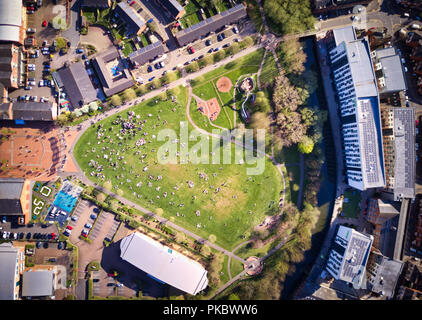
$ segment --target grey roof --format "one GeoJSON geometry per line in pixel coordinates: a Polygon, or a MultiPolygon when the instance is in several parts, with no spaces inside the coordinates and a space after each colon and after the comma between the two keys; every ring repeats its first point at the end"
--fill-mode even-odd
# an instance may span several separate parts
{"type": "Polygon", "coordinates": [[[13,247],[12,243],[0,243],[0,289],[0,300],[15,300],[14,294],[15,282],[15,274],[17,266],[18,254],[18,249],[13,247]]]}
{"type": "Polygon", "coordinates": [[[25,120],[46,121],[53,121],[56,117],[57,111],[53,109],[55,105],[51,102],[37,102],[30,101],[26,102],[13,102],[12,109],[12,114],[13,120],[19,119],[20,120],[25,120]]]}
{"type": "Polygon", "coordinates": [[[395,151],[394,180],[394,196],[395,200],[399,200],[399,198],[414,198],[415,196],[416,153],[415,148],[415,129],[414,125],[415,121],[415,110],[412,108],[394,108],[394,145],[395,151]]]}
{"type": "Polygon", "coordinates": [[[206,288],[208,284],[207,272],[201,264],[165,246],[143,234],[135,232],[122,239],[120,246],[121,252],[120,257],[140,269],[154,277],[174,287],[194,295],[206,288]]]}
{"type": "Polygon", "coordinates": [[[344,41],[346,43],[356,40],[356,35],[355,30],[353,26],[347,26],[347,27],[335,29],[333,30],[334,38],[336,46],[340,44],[340,43],[344,41]]]}
{"type": "Polygon", "coordinates": [[[12,85],[12,78],[11,80],[13,68],[12,63],[14,54],[13,51],[13,44],[0,44],[0,83],[1,83],[6,87],[11,87],[12,85]]]}
{"type": "Polygon", "coordinates": [[[133,64],[137,64],[142,65],[148,61],[155,58],[156,57],[164,54],[164,49],[163,44],[159,41],[156,42],[140,49],[129,54],[129,59],[133,64]]]}
{"type": "Polygon", "coordinates": [[[247,16],[246,7],[241,3],[227,10],[191,26],[176,33],[175,37],[179,45],[183,46],[196,40],[210,32],[213,32],[219,28],[224,26],[235,22],[247,16]]]}
{"type": "Polygon", "coordinates": [[[161,4],[164,9],[168,11],[175,17],[182,11],[184,10],[184,9],[177,0],[157,0],[158,3],[161,4]]]}
{"type": "Polygon", "coordinates": [[[110,6],[110,0],[83,0],[82,3],[82,7],[100,8],[109,8],[110,6]]]}
{"type": "Polygon", "coordinates": [[[22,278],[22,297],[32,297],[49,296],[53,295],[54,275],[53,271],[45,270],[27,271],[23,273],[22,278]]]}
{"type": "Polygon", "coordinates": [[[368,236],[356,231],[353,229],[340,225],[339,227],[330,251],[326,267],[327,271],[336,279],[342,280],[349,283],[353,283],[356,288],[360,288],[362,284],[364,271],[372,244],[373,236],[368,236]]]}
{"type": "Polygon", "coordinates": [[[396,49],[395,47],[389,47],[385,48],[379,49],[375,51],[375,57],[377,60],[382,58],[392,56],[397,54],[396,49]]]}
{"type": "Polygon", "coordinates": [[[21,205],[20,198],[22,192],[24,181],[24,179],[16,178],[2,178],[0,181],[0,214],[9,215],[20,215],[23,213],[21,205]]]}
{"type": "Polygon", "coordinates": [[[145,21],[142,18],[126,1],[119,2],[115,9],[116,12],[122,20],[128,24],[128,32],[131,33],[138,33],[139,30],[145,25],[145,21]]]}
{"type": "Polygon", "coordinates": [[[392,299],[394,295],[396,286],[400,275],[403,268],[403,262],[394,260],[377,253],[372,252],[369,259],[367,267],[367,274],[368,278],[367,283],[370,290],[376,293],[381,293],[389,299],[392,299]]]}
{"type": "Polygon", "coordinates": [[[388,92],[395,92],[407,89],[403,67],[399,55],[393,55],[395,56],[390,56],[382,58],[378,61],[382,64],[382,70],[385,82],[385,87],[381,88],[381,93],[388,92]]]}
{"type": "Polygon", "coordinates": [[[22,24],[22,0],[0,0],[0,41],[12,41],[19,42],[20,34],[20,27],[22,24]]]}
{"type": "Polygon", "coordinates": [[[63,83],[66,92],[73,107],[78,108],[93,101],[97,100],[97,93],[91,81],[85,68],[81,62],[78,62],[58,71],[58,73],[63,83]]]}
{"type": "Polygon", "coordinates": [[[106,63],[117,59],[119,62],[119,66],[122,67],[123,63],[118,52],[115,48],[111,48],[95,58],[93,61],[94,70],[96,71],[99,78],[103,87],[104,92],[106,96],[110,96],[133,86],[134,82],[128,69],[126,68],[120,70],[121,74],[119,76],[112,78],[111,75],[111,71],[107,70],[106,63]]]}
{"type": "Polygon", "coordinates": [[[58,72],[53,72],[52,75],[53,78],[56,82],[59,88],[62,88],[64,86],[60,76],[58,72]]]}

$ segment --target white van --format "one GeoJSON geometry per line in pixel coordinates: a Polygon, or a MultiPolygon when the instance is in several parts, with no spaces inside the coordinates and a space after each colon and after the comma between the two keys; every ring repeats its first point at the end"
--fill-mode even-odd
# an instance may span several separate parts
{"type": "Polygon", "coordinates": [[[52,211],[51,212],[52,215],[54,215],[57,210],[57,207],[53,207],[52,211]]]}
{"type": "Polygon", "coordinates": [[[415,23],[411,25],[411,28],[414,29],[420,30],[421,28],[422,27],[418,24],[415,24],[415,23]]]}

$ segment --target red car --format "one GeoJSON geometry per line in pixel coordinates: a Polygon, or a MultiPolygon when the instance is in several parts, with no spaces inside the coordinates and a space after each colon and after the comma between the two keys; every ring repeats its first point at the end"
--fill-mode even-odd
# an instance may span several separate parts
{"type": "Polygon", "coordinates": [[[108,273],[107,275],[110,277],[114,277],[114,273],[108,273]]]}
{"type": "Polygon", "coordinates": [[[86,238],[87,238],[87,234],[83,233],[81,235],[86,238]]]}
{"type": "Polygon", "coordinates": [[[188,48],[191,54],[195,53],[195,51],[193,47],[191,46],[188,48]]]}
{"type": "Polygon", "coordinates": [[[47,26],[47,22],[45,19],[42,23],[42,27],[46,27],[47,26]]]}
{"type": "Polygon", "coordinates": [[[68,225],[67,228],[67,229],[72,230],[73,228],[73,227],[68,225]]]}
{"type": "Polygon", "coordinates": [[[130,6],[131,6],[136,3],[134,2],[136,1],[131,1],[133,2],[130,2],[130,6]]]}

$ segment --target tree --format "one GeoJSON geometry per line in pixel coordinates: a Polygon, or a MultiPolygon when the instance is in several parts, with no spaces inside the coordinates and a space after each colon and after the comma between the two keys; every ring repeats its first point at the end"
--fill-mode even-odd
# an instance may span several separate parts
{"type": "Polygon", "coordinates": [[[158,98],[162,101],[166,101],[167,99],[167,93],[165,92],[161,92],[158,96],[158,98]]]}
{"type": "Polygon", "coordinates": [[[239,43],[235,42],[234,42],[226,49],[226,53],[229,55],[233,55],[239,52],[240,51],[240,47],[239,43]]]}
{"type": "Polygon", "coordinates": [[[168,84],[176,80],[177,80],[177,76],[175,72],[171,71],[167,72],[163,77],[162,80],[163,84],[168,84]]]}
{"type": "Polygon", "coordinates": [[[282,145],[287,147],[299,142],[306,133],[306,128],[301,122],[301,118],[298,112],[288,112],[278,112],[275,122],[276,129],[275,132],[275,137],[276,143],[280,143],[282,145]]]}
{"type": "Polygon", "coordinates": [[[213,243],[215,243],[215,242],[217,238],[214,234],[211,234],[208,238],[209,241],[213,243]]]}
{"type": "Polygon", "coordinates": [[[314,145],[314,143],[312,139],[307,136],[303,136],[298,144],[298,149],[301,153],[306,154],[311,153],[313,149],[314,145]]]}
{"type": "Polygon", "coordinates": [[[214,62],[218,62],[225,58],[226,54],[224,50],[221,50],[217,51],[217,52],[213,54],[214,60],[214,62]]]}
{"type": "Polygon", "coordinates": [[[158,78],[154,78],[152,81],[152,85],[156,88],[160,88],[162,84],[160,79],[158,78]]]}
{"type": "Polygon", "coordinates": [[[112,96],[110,102],[113,106],[120,106],[122,104],[122,100],[120,96],[116,94],[112,96]]]}
{"type": "Polygon", "coordinates": [[[73,115],[76,117],[78,117],[82,116],[83,113],[82,112],[80,109],[76,109],[73,111],[73,115]]]}
{"type": "Polygon", "coordinates": [[[80,109],[84,114],[89,113],[89,106],[87,105],[85,105],[80,108],[80,109]]]}
{"type": "Polygon", "coordinates": [[[177,232],[175,236],[175,238],[176,242],[181,243],[185,241],[186,241],[186,237],[185,233],[181,232],[177,232]]]}
{"type": "Polygon", "coordinates": [[[94,101],[90,103],[89,106],[89,110],[90,112],[94,112],[94,111],[98,110],[98,106],[97,101],[94,101]]]}
{"type": "Polygon", "coordinates": [[[99,193],[96,196],[96,200],[100,202],[101,203],[103,203],[105,201],[106,197],[107,196],[103,193],[101,192],[97,192],[99,193]]]}
{"type": "Polygon", "coordinates": [[[256,94],[255,100],[253,104],[253,111],[256,112],[256,111],[263,112],[265,113],[270,111],[271,108],[270,103],[266,96],[265,96],[264,92],[260,91],[259,90],[256,94]]]}
{"type": "Polygon", "coordinates": [[[189,64],[186,68],[186,72],[191,73],[195,72],[199,70],[199,65],[197,61],[193,61],[193,62],[189,64]]]}
{"type": "Polygon", "coordinates": [[[290,111],[295,111],[298,107],[298,105],[302,102],[300,98],[296,89],[290,83],[289,79],[283,75],[280,75],[275,78],[274,87],[273,100],[275,104],[276,113],[286,109],[290,111]]]}
{"type": "Polygon", "coordinates": [[[148,90],[146,86],[146,85],[143,84],[139,86],[136,90],[136,92],[137,96],[141,96],[145,94],[145,92],[146,94],[148,90]]]}
{"type": "Polygon", "coordinates": [[[68,120],[68,117],[66,113],[60,113],[62,114],[58,115],[57,119],[58,123],[62,126],[66,124],[68,120]]]}
{"type": "Polygon", "coordinates": [[[274,28],[283,35],[300,32],[302,32],[308,29],[313,29],[315,21],[312,14],[309,1],[307,0],[298,0],[294,1],[288,0],[273,0],[264,2],[264,10],[269,26],[274,28]]]}
{"type": "Polygon", "coordinates": [[[205,256],[208,256],[211,252],[211,250],[209,246],[207,245],[203,245],[200,250],[200,253],[205,256]]]}
{"type": "Polygon", "coordinates": [[[285,69],[287,73],[293,72],[294,73],[302,73],[305,69],[304,64],[307,58],[306,54],[304,52],[298,39],[292,39],[280,43],[280,49],[281,55],[280,60],[284,69],[285,69]]]}
{"type": "Polygon", "coordinates": [[[248,36],[244,38],[240,43],[240,47],[245,48],[247,48],[253,45],[254,41],[252,38],[253,37],[248,36]]]}
{"type": "Polygon", "coordinates": [[[212,64],[214,61],[213,56],[211,55],[205,55],[203,58],[198,61],[199,65],[201,68],[212,64]]]}
{"type": "Polygon", "coordinates": [[[252,115],[251,120],[251,127],[255,129],[268,129],[270,125],[270,120],[266,114],[262,112],[256,112],[252,115]]]}
{"type": "Polygon", "coordinates": [[[134,100],[137,96],[135,90],[133,88],[130,88],[126,89],[123,93],[124,99],[125,101],[129,101],[134,100]]]}

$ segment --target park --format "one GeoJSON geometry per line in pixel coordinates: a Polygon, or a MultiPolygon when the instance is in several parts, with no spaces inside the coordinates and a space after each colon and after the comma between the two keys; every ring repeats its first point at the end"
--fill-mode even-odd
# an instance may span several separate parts
{"type": "MultiPolygon", "coordinates": [[[[285,187],[279,171],[269,158],[265,158],[265,169],[262,175],[247,176],[248,163],[236,164],[234,160],[237,150],[233,144],[215,146],[210,144],[212,140],[209,136],[210,154],[222,153],[224,148],[233,148],[231,153],[233,160],[228,164],[195,164],[189,163],[166,164],[158,159],[157,152],[164,142],[157,139],[160,130],[169,129],[179,133],[184,125],[188,125],[188,132],[195,128],[187,119],[187,109],[196,112],[194,122],[199,118],[209,118],[205,114],[187,107],[188,102],[194,100],[189,94],[189,87],[180,86],[171,90],[166,99],[155,97],[101,121],[90,127],[77,142],[74,152],[77,162],[88,178],[107,189],[152,211],[205,238],[214,235],[218,244],[228,249],[232,248],[251,236],[254,226],[260,224],[278,205],[285,187]]],[[[211,123],[217,122],[221,117],[220,123],[222,128],[232,129],[239,114],[229,106],[233,97],[228,93],[223,99],[216,93],[214,85],[222,73],[234,82],[242,75],[257,71],[263,52],[257,52],[236,62],[237,67],[228,73],[225,65],[203,76],[206,80],[201,88],[194,87],[195,96],[205,99],[217,99],[222,105],[222,111],[211,123]]],[[[181,144],[177,156],[182,149],[190,147],[196,143],[189,142],[189,146],[181,144]]],[[[179,141],[167,141],[176,145],[179,141]]]]}

